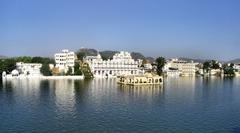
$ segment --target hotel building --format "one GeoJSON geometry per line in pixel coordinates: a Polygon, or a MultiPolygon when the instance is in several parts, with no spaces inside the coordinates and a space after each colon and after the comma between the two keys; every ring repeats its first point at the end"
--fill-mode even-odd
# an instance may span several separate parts
{"type": "Polygon", "coordinates": [[[172,60],[167,61],[166,65],[164,67],[164,73],[165,71],[168,76],[195,76],[197,68],[196,67],[197,63],[184,61],[182,60],[174,59],[170,59],[172,60]]]}
{"type": "Polygon", "coordinates": [[[56,67],[61,71],[67,72],[69,68],[70,66],[74,72],[74,70],[73,70],[76,57],[75,53],[70,51],[66,49],[64,51],[63,49],[61,53],[56,53],[55,55],[55,59],[56,67]]]}
{"type": "Polygon", "coordinates": [[[138,67],[141,65],[142,61],[141,60],[135,61],[136,60],[132,59],[131,54],[127,52],[122,51],[120,52],[115,54],[111,60],[103,60],[100,54],[99,54],[96,56],[87,56],[84,58],[84,62],[86,62],[89,64],[92,74],[93,72],[94,77],[113,77],[123,75],[136,75],[141,74],[144,72],[138,67]]]}

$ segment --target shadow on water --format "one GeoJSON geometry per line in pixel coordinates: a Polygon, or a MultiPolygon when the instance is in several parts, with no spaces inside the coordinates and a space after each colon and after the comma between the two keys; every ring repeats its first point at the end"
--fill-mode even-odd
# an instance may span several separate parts
{"type": "Polygon", "coordinates": [[[75,98],[77,102],[82,102],[84,98],[84,94],[85,95],[87,90],[92,82],[92,79],[86,79],[82,80],[74,80],[74,86],[75,98]]]}

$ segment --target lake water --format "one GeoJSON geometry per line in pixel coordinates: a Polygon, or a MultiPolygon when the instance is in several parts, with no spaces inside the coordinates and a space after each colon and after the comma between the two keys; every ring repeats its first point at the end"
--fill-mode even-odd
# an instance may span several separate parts
{"type": "Polygon", "coordinates": [[[0,83],[0,132],[6,133],[11,132],[37,132],[41,133],[48,132],[85,132],[171,132],[183,133],[190,132],[213,132],[236,133],[240,132],[240,78],[195,78],[183,77],[181,78],[167,78],[162,86],[154,86],[138,87],[122,86],[117,84],[115,79],[72,80],[17,80],[0,83]]]}

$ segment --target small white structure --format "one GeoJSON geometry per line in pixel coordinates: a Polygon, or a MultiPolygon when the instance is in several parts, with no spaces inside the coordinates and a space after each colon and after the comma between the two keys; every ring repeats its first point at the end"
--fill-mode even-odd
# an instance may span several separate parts
{"type": "Polygon", "coordinates": [[[211,77],[212,76],[218,76],[222,74],[222,70],[220,69],[210,69],[209,73],[211,77]]]}
{"type": "Polygon", "coordinates": [[[11,72],[11,76],[14,77],[15,77],[19,76],[19,72],[15,69],[11,72]]]}
{"type": "Polygon", "coordinates": [[[16,65],[16,69],[19,73],[20,75],[29,76],[40,76],[41,74],[40,69],[42,66],[42,64],[38,63],[29,63],[17,62],[16,65]]]}
{"type": "Polygon", "coordinates": [[[164,67],[163,71],[169,76],[195,76],[196,72],[196,65],[199,63],[194,63],[193,61],[189,62],[181,60],[176,59],[172,59],[168,61],[167,61],[166,65],[164,67]]]}
{"type": "Polygon", "coordinates": [[[77,58],[74,52],[70,51],[66,49],[64,51],[63,49],[61,53],[56,53],[55,55],[55,59],[56,67],[59,68],[60,72],[61,71],[67,72],[70,66],[72,69],[74,73],[74,69],[73,69],[74,67],[75,59],[77,59],[77,58]]]}
{"type": "Polygon", "coordinates": [[[233,68],[235,69],[235,76],[240,77],[240,63],[238,64],[234,64],[233,68]]]}
{"type": "Polygon", "coordinates": [[[131,54],[127,52],[122,51],[118,53],[117,53],[114,55],[112,60],[103,60],[100,54],[99,54],[96,56],[87,56],[84,58],[84,62],[86,62],[89,64],[92,74],[93,72],[94,77],[114,77],[122,75],[136,75],[141,74],[143,73],[139,66],[140,66],[141,60],[135,61],[136,60],[132,59],[131,54]]]}
{"type": "Polygon", "coordinates": [[[147,63],[143,65],[145,70],[152,70],[153,68],[153,66],[149,63],[147,63]]]}
{"type": "Polygon", "coordinates": [[[41,77],[42,75],[40,71],[40,69],[42,66],[42,64],[38,63],[29,63],[17,62],[16,65],[16,69],[12,70],[10,74],[8,74],[5,72],[2,73],[2,75],[3,79],[7,79],[22,78],[28,78],[37,77],[41,77]]]}
{"type": "Polygon", "coordinates": [[[239,71],[240,71],[240,64],[234,64],[233,68],[239,71]]]}
{"type": "Polygon", "coordinates": [[[2,76],[2,78],[5,78],[7,74],[6,71],[3,71],[2,76]]]}

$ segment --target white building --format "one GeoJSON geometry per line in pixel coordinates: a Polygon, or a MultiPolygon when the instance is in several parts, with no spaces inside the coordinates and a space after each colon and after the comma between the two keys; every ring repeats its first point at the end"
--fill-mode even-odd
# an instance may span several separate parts
{"type": "Polygon", "coordinates": [[[220,69],[210,69],[209,72],[210,76],[218,76],[222,74],[224,72],[220,69]]]}
{"type": "Polygon", "coordinates": [[[152,70],[153,68],[153,66],[149,63],[147,63],[143,65],[145,70],[152,70]]]}
{"type": "Polygon", "coordinates": [[[100,54],[99,54],[96,56],[88,56],[84,58],[84,61],[88,63],[90,67],[92,74],[93,72],[94,77],[113,77],[123,75],[136,75],[144,73],[139,68],[141,61],[135,61],[128,52],[121,51],[120,53],[117,53],[114,55],[112,60],[104,60],[102,59],[100,54]]]}
{"type": "Polygon", "coordinates": [[[196,72],[196,67],[197,63],[184,61],[182,60],[174,59],[170,59],[172,60],[167,61],[166,66],[165,64],[163,72],[164,71],[169,76],[195,76],[196,72]]]}
{"type": "Polygon", "coordinates": [[[235,73],[236,76],[239,77],[240,77],[240,64],[234,64],[233,68],[236,70],[235,73]]]}
{"type": "Polygon", "coordinates": [[[233,68],[239,71],[240,71],[240,64],[234,64],[233,68]]]}
{"type": "Polygon", "coordinates": [[[40,69],[42,66],[42,64],[38,63],[29,63],[17,62],[16,65],[16,69],[19,73],[20,75],[31,76],[40,76],[41,74],[40,69]]]}
{"type": "Polygon", "coordinates": [[[56,53],[55,55],[55,59],[56,67],[59,68],[60,72],[61,71],[67,72],[70,66],[73,69],[76,57],[75,53],[70,51],[66,49],[67,50],[62,50],[62,52],[60,53],[56,53]]]}

